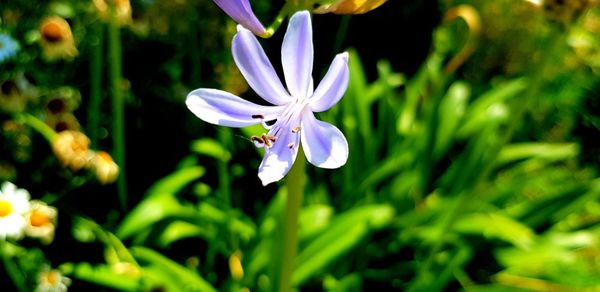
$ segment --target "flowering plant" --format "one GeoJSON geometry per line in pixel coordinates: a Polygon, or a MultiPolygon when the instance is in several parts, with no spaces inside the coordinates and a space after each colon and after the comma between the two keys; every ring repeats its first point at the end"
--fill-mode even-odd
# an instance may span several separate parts
{"type": "Polygon", "coordinates": [[[312,30],[309,12],[302,11],[292,15],[282,46],[282,61],[288,90],[286,91],[257,40],[250,31],[240,26],[233,40],[232,49],[235,61],[251,87],[265,100],[274,106],[265,106],[252,103],[224,91],[203,88],[192,91],[187,97],[186,104],[193,113],[204,121],[222,126],[241,127],[261,123],[269,133],[250,138],[257,146],[265,148],[265,156],[259,168],[259,176],[264,185],[280,180],[290,169],[295,160],[301,143],[308,160],[313,165],[324,168],[337,168],[345,164],[348,156],[348,144],[342,132],[331,124],[317,120],[312,113],[325,111],[337,103],[342,97],[348,85],[348,53],[337,54],[320,84],[314,90],[312,77],[313,57],[312,30]],[[270,121],[276,121],[268,126],[270,121]]]}

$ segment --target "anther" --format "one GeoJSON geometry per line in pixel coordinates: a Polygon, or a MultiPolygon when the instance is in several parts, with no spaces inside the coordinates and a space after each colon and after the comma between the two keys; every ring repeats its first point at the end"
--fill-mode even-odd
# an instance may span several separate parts
{"type": "Polygon", "coordinates": [[[255,136],[251,136],[251,141],[253,141],[256,147],[264,147],[265,143],[261,137],[255,136]]]}
{"type": "Polygon", "coordinates": [[[301,129],[300,125],[299,127],[298,125],[297,127],[295,127],[292,129],[292,133],[298,133],[301,129]]]}
{"type": "Polygon", "coordinates": [[[270,137],[265,134],[264,133],[261,137],[262,140],[267,147],[271,147],[272,146],[272,142],[275,142],[268,138],[270,137]]]}
{"type": "Polygon", "coordinates": [[[251,116],[253,119],[263,119],[265,118],[264,115],[260,114],[255,114],[251,116]]]}
{"type": "Polygon", "coordinates": [[[294,147],[294,143],[289,143],[288,146],[289,149],[292,149],[294,147]]]}

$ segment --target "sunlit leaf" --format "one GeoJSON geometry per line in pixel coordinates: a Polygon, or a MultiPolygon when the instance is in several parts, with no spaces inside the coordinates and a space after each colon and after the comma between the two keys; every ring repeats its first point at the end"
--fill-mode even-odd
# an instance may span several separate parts
{"type": "Polygon", "coordinates": [[[214,287],[197,273],[189,269],[184,267],[161,254],[153,250],[142,247],[135,247],[131,249],[132,254],[140,261],[145,262],[157,268],[170,275],[169,279],[176,280],[179,285],[178,286],[187,291],[218,291],[214,287]]]}
{"type": "Polygon", "coordinates": [[[204,138],[193,141],[190,147],[193,152],[200,154],[209,156],[224,162],[228,162],[231,158],[230,152],[223,147],[220,143],[212,139],[207,138],[204,138]]]}
{"type": "Polygon", "coordinates": [[[509,242],[516,246],[523,248],[530,248],[534,240],[535,234],[533,230],[527,226],[507,216],[497,213],[477,213],[462,217],[455,225],[454,229],[462,233],[480,235],[487,238],[498,239],[509,242]]]}
{"type": "Polygon", "coordinates": [[[307,244],[305,248],[301,249],[295,261],[295,268],[292,281],[296,286],[314,276],[319,275],[323,268],[336,261],[341,257],[349,252],[361,242],[367,239],[368,235],[373,231],[383,228],[389,224],[394,214],[394,209],[387,205],[372,205],[359,207],[335,217],[327,229],[322,232],[322,234],[307,244]]]}

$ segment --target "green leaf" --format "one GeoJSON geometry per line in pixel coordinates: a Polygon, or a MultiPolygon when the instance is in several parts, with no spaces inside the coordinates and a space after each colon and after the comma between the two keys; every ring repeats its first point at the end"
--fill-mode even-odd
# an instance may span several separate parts
{"type": "Polygon", "coordinates": [[[101,265],[92,266],[90,263],[80,263],[78,264],[63,264],[60,268],[66,275],[74,277],[78,279],[114,289],[121,291],[139,291],[140,285],[139,281],[140,279],[140,273],[133,270],[129,273],[122,272],[118,273],[115,266],[101,265]]]}
{"type": "Polygon", "coordinates": [[[527,226],[505,215],[498,213],[478,213],[468,215],[461,218],[455,224],[454,229],[459,232],[467,234],[473,234],[480,235],[486,238],[493,238],[503,240],[509,242],[518,247],[523,248],[529,248],[533,243],[535,235],[534,231],[527,226]]]}
{"type": "Polygon", "coordinates": [[[529,143],[517,143],[504,146],[499,155],[496,162],[499,166],[508,163],[519,160],[533,158],[538,158],[551,161],[563,160],[576,157],[580,152],[577,144],[573,143],[538,143],[533,142],[529,143]]]}
{"type": "Polygon", "coordinates": [[[174,197],[168,196],[155,196],[143,201],[131,211],[129,213],[124,219],[118,228],[116,233],[119,238],[126,239],[140,232],[159,221],[171,216],[194,216],[198,211],[192,206],[182,206],[174,197]]]}
{"type": "Polygon", "coordinates": [[[322,234],[307,244],[305,248],[300,251],[295,261],[295,268],[292,281],[296,286],[301,284],[312,277],[321,274],[324,268],[338,260],[339,258],[348,253],[360,243],[367,239],[368,235],[373,231],[383,228],[389,224],[394,214],[394,209],[388,205],[369,205],[367,206],[357,207],[336,217],[329,226],[322,234]]]}
{"type": "Polygon", "coordinates": [[[206,234],[207,230],[200,227],[194,224],[188,222],[182,221],[173,221],[163,230],[158,238],[158,242],[161,247],[165,247],[178,240],[191,237],[210,237],[206,234]]]}
{"type": "Polygon", "coordinates": [[[213,139],[207,138],[204,138],[193,141],[191,144],[191,150],[196,153],[209,156],[224,162],[228,162],[231,158],[231,155],[229,151],[223,147],[220,143],[213,139]]]}
{"type": "Polygon", "coordinates": [[[471,89],[468,83],[461,81],[457,81],[450,86],[446,94],[443,98],[439,107],[438,115],[437,136],[435,140],[434,155],[435,159],[439,159],[450,147],[453,141],[455,132],[459,124],[465,113],[468,100],[471,93],[471,89]]]}
{"type": "Polygon", "coordinates": [[[151,186],[145,194],[145,198],[148,198],[161,195],[167,194],[174,195],[178,193],[181,189],[193,181],[202,177],[205,173],[205,169],[200,166],[194,166],[196,167],[191,167],[180,169],[169,175],[159,180],[151,186]]]}
{"type": "Polygon", "coordinates": [[[508,118],[506,101],[519,95],[527,88],[528,84],[526,79],[521,78],[509,81],[496,86],[477,98],[468,108],[464,116],[464,121],[457,131],[456,136],[460,138],[467,137],[479,132],[488,122],[508,118]]]}
{"type": "Polygon", "coordinates": [[[184,267],[161,254],[151,249],[143,247],[132,247],[131,251],[135,258],[154,266],[154,268],[158,268],[168,275],[171,281],[178,283],[182,290],[180,291],[197,291],[208,292],[217,291],[212,285],[195,272],[184,267]]]}
{"type": "Polygon", "coordinates": [[[300,215],[299,219],[299,223],[300,227],[298,235],[301,241],[315,236],[328,226],[334,211],[332,207],[327,205],[311,205],[302,209],[300,215]]]}

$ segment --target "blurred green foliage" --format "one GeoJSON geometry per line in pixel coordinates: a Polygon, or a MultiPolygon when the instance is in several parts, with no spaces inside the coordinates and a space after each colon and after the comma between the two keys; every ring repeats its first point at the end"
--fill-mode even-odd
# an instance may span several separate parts
{"type": "MultiPolygon", "coordinates": [[[[527,1],[439,0],[431,9],[443,16],[432,31],[421,28],[420,33],[432,35],[431,49],[414,74],[398,72],[391,56],[375,62],[349,45],[350,86],[341,103],[318,117],[338,126],[349,140],[349,163],[337,170],[310,168],[299,226],[299,251],[294,263],[293,285],[302,291],[454,291],[563,291],[600,289],[600,194],[598,143],[599,117],[600,12],[596,1],[527,1]],[[376,74],[367,74],[367,67],[376,68],[376,74]]],[[[17,56],[0,64],[2,134],[1,179],[15,182],[34,196],[57,206],[60,216],[55,243],[45,247],[30,241],[2,241],[1,286],[27,291],[36,286],[36,275],[44,263],[55,267],[73,280],[72,289],[135,291],[271,291],[271,264],[281,236],[279,227],[287,194],[283,184],[262,188],[255,173],[261,154],[246,137],[259,132],[251,128],[237,130],[217,129],[195,119],[185,111],[183,100],[188,91],[200,86],[219,88],[254,98],[232,63],[229,48],[234,26],[211,1],[132,1],[133,21],[123,28],[123,89],[126,96],[129,208],[120,210],[114,185],[101,185],[90,173],[63,168],[42,136],[17,118],[27,112],[57,131],[48,102],[61,95],[69,109],[60,112],[77,117],[77,130],[96,132],[95,149],[111,149],[109,93],[101,87],[98,130],[88,129],[94,77],[104,86],[106,76],[97,76],[91,63],[105,26],[92,4],[84,1],[55,1],[40,3],[13,0],[0,3],[1,33],[8,33],[22,44],[17,56]],[[73,60],[43,61],[37,28],[40,18],[56,14],[70,21],[80,54],[73,60]]],[[[255,1],[257,15],[272,20],[279,5],[266,1],[255,1]]],[[[415,1],[390,1],[370,14],[389,9],[411,12],[415,1]]],[[[340,16],[314,15],[332,23],[346,25],[340,16]]],[[[280,46],[274,39],[264,40],[268,55],[280,46]]],[[[335,39],[345,38],[343,26],[335,39]]],[[[392,45],[382,39],[376,46],[392,45]]],[[[315,64],[319,71],[327,64],[315,64]]]]}

